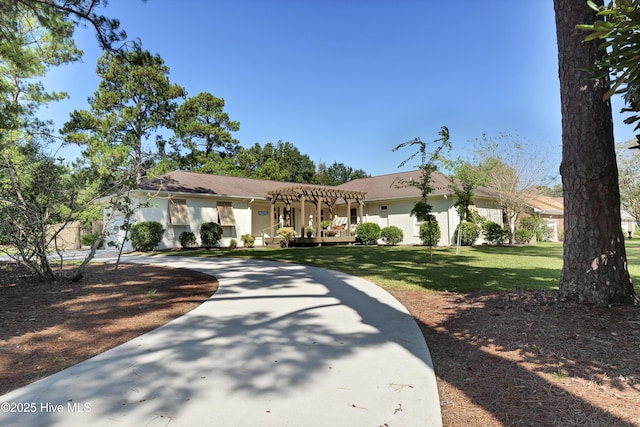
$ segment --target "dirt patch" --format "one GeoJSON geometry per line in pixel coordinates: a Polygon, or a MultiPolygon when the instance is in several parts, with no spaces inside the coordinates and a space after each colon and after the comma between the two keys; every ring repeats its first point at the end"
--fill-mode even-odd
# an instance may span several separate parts
{"type": "Polygon", "coordinates": [[[26,271],[17,268],[12,264],[2,264],[0,268],[0,308],[2,306],[0,336],[0,395],[52,374],[130,340],[192,310],[212,295],[217,289],[217,281],[209,275],[193,271],[122,263],[116,272],[113,265],[90,265],[84,278],[79,282],[43,282],[29,276],[26,271]]]}
{"type": "Polygon", "coordinates": [[[453,293],[393,292],[394,296],[406,306],[420,325],[431,352],[437,375],[444,426],[640,426],[640,307],[599,308],[574,304],[556,303],[556,293],[531,291],[499,293],[453,293]]]}

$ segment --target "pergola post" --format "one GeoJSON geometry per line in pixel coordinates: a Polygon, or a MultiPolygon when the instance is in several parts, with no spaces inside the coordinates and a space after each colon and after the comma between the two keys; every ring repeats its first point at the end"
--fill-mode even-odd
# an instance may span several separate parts
{"type": "Polygon", "coordinates": [[[351,204],[351,200],[349,198],[347,201],[346,199],[347,205],[347,236],[351,236],[351,217],[350,213],[351,207],[350,209],[351,204]]]}
{"type": "Polygon", "coordinates": [[[321,207],[322,203],[321,199],[317,199],[316,202],[316,218],[315,223],[316,237],[320,237],[321,235],[321,207]]]}
{"type": "Polygon", "coordinates": [[[275,203],[275,199],[273,199],[270,205],[270,237],[272,241],[275,236],[274,231],[274,227],[275,203]]]}
{"type": "Polygon", "coordinates": [[[305,197],[303,194],[300,198],[301,212],[301,227],[302,227],[300,235],[304,237],[305,237],[305,224],[306,220],[305,203],[305,197]]]}

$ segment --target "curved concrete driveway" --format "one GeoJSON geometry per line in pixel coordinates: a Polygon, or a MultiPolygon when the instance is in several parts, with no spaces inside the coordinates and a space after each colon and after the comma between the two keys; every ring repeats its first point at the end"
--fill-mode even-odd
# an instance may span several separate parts
{"type": "Polygon", "coordinates": [[[149,333],[54,375],[0,397],[3,406],[0,421],[2,426],[304,426],[438,426],[442,424],[435,377],[429,352],[419,328],[403,306],[387,293],[371,283],[349,275],[317,268],[264,261],[231,259],[127,257],[125,261],[194,269],[215,276],[220,284],[218,292],[195,310],[149,333]],[[24,413],[6,412],[6,402],[24,413]]]}

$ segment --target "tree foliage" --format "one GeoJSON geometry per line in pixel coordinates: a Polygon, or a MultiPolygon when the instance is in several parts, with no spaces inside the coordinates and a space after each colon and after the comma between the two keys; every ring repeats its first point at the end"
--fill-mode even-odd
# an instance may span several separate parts
{"type": "MultiPolygon", "coordinates": [[[[497,201],[507,219],[509,228],[512,236],[516,228],[519,215],[535,197],[540,196],[540,188],[549,183],[552,177],[544,160],[544,156],[528,143],[521,141],[520,135],[503,133],[496,137],[485,135],[476,141],[476,158],[475,162],[480,168],[484,185],[495,192],[497,201]]],[[[513,244],[513,236],[509,241],[513,244]]]]}
{"type": "MultiPolygon", "coordinates": [[[[621,94],[626,104],[621,112],[640,113],[640,64],[638,60],[640,53],[640,5],[637,0],[618,0],[614,2],[610,1],[607,6],[591,1],[587,1],[588,6],[597,13],[597,18],[592,24],[586,23],[578,23],[577,28],[591,32],[585,37],[585,41],[599,40],[603,56],[595,63],[596,79],[608,74],[613,85],[604,94],[605,101],[615,94],[621,94]]],[[[623,120],[627,124],[637,123],[634,130],[640,129],[640,115],[633,114],[623,120]]]]}
{"type": "Polygon", "coordinates": [[[418,138],[401,144],[395,147],[392,151],[396,151],[404,148],[417,146],[418,150],[408,158],[401,163],[398,167],[403,167],[415,158],[419,156],[421,161],[417,166],[421,172],[421,177],[419,180],[405,181],[401,182],[400,185],[417,187],[421,193],[421,200],[415,204],[411,211],[411,215],[416,217],[418,221],[425,221],[433,208],[427,201],[428,197],[433,191],[431,180],[431,174],[437,170],[437,164],[442,158],[442,151],[451,149],[449,131],[447,127],[443,126],[439,132],[440,137],[432,142],[439,144],[430,155],[427,152],[427,144],[418,138]]]}
{"type": "Polygon", "coordinates": [[[53,36],[63,35],[69,39],[72,35],[74,25],[90,25],[95,31],[96,37],[101,47],[107,50],[115,50],[114,44],[126,40],[126,32],[119,28],[121,23],[116,19],[106,17],[97,13],[99,9],[106,7],[108,0],[0,0],[0,33],[5,41],[12,43],[18,40],[16,34],[9,30],[16,21],[15,17],[26,12],[33,14],[37,26],[53,36]]]}
{"type": "Polygon", "coordinates": [[[123,167],[135,170],[136,184],[140,184],[146,175],[146,171],[153,163],[154,157],[149,141],[152,137],[161,138],[160,130],[170,128],[173,124],[175,112],[178,106],[177,101],[186,95],[185,89],[176,84],[172,84],[169,78],[169,69],[159,55],[153,55],[138,45],[132,50],[118,54],[107,52],[98,60],[97,73],[101,79],[98,89],[89,100],[90,110],[76,110],[72,112],[70,121],[64,124],[63,131],[67,140],[83,147],[83,155],[95,170],[108,171],[123,167]]]}
{"type": "MultiPolygon", "coordinates": [[[[428,222],[430,225],[435,219],[431,213],[432,207],[428,202],[428,197],[433,191],[431,180],[431,174],[437,170],[437,163],[442,161],[443,157],[443,151],[451,149],[450,135],[447,126],[442,126],[438,134],[441,136],[432,142],[438,144],[431,154],[427,154],[427,144],[418,138],[401,144],[394,148],[393,151],[409,147],[417,146],[418,150],[398,166],[402,167],[415,158],[419,156],[421,161],[418,167],[421,172],[420,180],[406,181],[401,182],[400,185],[417,187],[420,190],[421,196],[420,200],[415,204],[410,213],[413,217],[414,215],[419,222],[428,222]]],[[[432,263],[432,248],[434,239],[429,239],[429,259],[432,263]]]]}
{"type": "Polygon", "coordinates": [[[452,172],[450,176],[450,189],[456,197],[456,201],[454,205],[461,221],[473,221],[473,214],[470,207],[473,203],[476,191],[479,186],[486,184],[489,178],[488,170],[480,165],[459,159],[453,162],[448,162],[448,167],[452,172]]]}
{"type": "Polygon", "coordinates": [[[163,139],[159,141],[159,154],[162,161],[170,157],[172,166],[177,166],[181,169],[186,170],[200,171],[210,167],[209,163],[215,162],[228,156],[233,156],[237,154],[239,141],[232,137],[232,132],[238,131],[240,127],[239,122],[231,120],[228,113],[224,112],[225,101],[207,92],[203,92],[187,99],[177,108],[173,125],[176,136],[171,143],[174,151],[166,156],[163,139]]]}
{"type": "Polygon", "coordinates": [[[355,169],[342,163],[336,161],[328,167],[324,162],[319,162],[315,175],[313,179],[313,183],[321,185],[333,186],[337,186],[355,179],[370,177],[363,169],[355,169]]]}
{"type": "Polygon", "coordinates": [[[6,250],[7,254],[22,262],[41,278],[53,280],[57,277],[50,263],[48,252],[57,248],[57,237],[68,222],[78,218],[78,214],[83,205],[69,170],[59,160],[48,154],[48,148],[53,141],[51,124],[38,119],[36,114],[42,106],[67,96],[63,93],[47,93],[40,80],[51,67],[77,60],[81,53],[76,47],[72,39],[73,25],[65,20],[65,15],[31,8],[21,2],[0,2],[2,13],[0,17],[0,121],[0,240],[10,244],[14,252],[6,250]]]}

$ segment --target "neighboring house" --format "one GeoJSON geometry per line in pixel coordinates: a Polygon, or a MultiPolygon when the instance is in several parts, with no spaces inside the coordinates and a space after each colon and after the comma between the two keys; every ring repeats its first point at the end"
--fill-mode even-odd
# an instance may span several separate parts
{"type": "MultiPolygon", "coordinates": [[[[404,234],[403,244],[420,244],[418,233],[420,223],[408,213],[420,198],[420,190],[407,184],[420,179],[420,171],[405,172],[355,180],[336,187],[322,186],[205,174],[182,171],[175,171],[142,184],[131,196],[135,203],[140,204],[148,200],[148,207],[137,209],[132,222],[151,220],[160,222],[166,230],[159,249],[179,247],[178,236],[185,231],[193,231],[197,236],[201,224],[205,222],[218,222],[224,231],[221,246],[229,246],[231,239],[239,240],[243,234],[253,234],[256,238],[255,245],[272,243],[279,227],[292,226],[304,241],[305,227],[312,226],[314,236],[305,243],[347,243],[355,241],[354,230],[361,222],[376,222],[382,227],[394,225],[402,229],[404,234]],[[332,230],[322,230],[320,226],[324,220],[332,220],[332,230]]],[[[439,245],[450,245],[453,241],[453,234],[459,220],[454,204],[456,199],[449,187],[448,178],[436,172],[432,176],[434,190],[428,200],[439,223],[442,233],[439,245]]],[[[490,190],[479,187],[476,193],[475,204],[479,214],[502,225],[502,212],[496,205],[490,190]]],[[[122,217],[116,217],[109,228],[111,240],[123,241],[122,217]]],[[[132,249],[127,241],[126,251],[132,249]]]]}
{"type": "Polygon", "coordinates": [[[546,225],[552,229],[552,236],[551,241],[555,241],[562,240],[563,232],[564,229],[563,198],[561,197],[537,196],[528,203],[529,208],[524,214],[533,215],[538,214],[546,221],[546,225]]]}
{"type": "MultiPolygon", "coordinates": [[[[552,241],[562,240],[564,233],[564,199],[561,197],[538,196],[529,202],[529,209],[525,214],[539,214],[554,231],[552,241]]],[[[635,220],[628,212],[621,210],[621,227],[625,236],[633,235],[636,227],[635,220]]]]}

